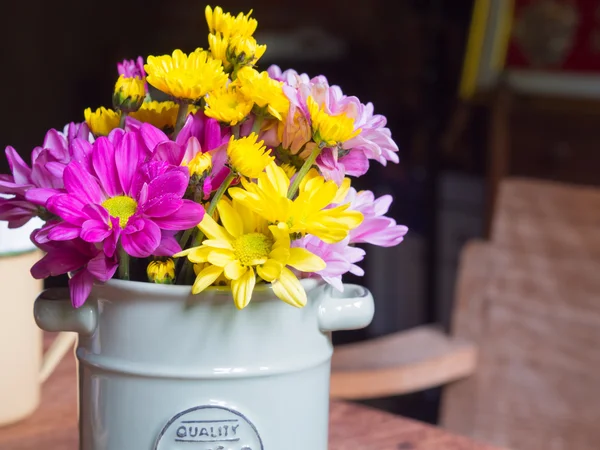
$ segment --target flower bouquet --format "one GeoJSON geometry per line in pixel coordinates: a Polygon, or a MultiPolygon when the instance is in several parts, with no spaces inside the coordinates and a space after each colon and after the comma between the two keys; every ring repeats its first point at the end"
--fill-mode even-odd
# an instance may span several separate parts
{"type": "Polygon", "coordinates": [[[252,37],[258,22],[248,13],[235,16],[207,6],[208,48],[120,62],[111,108],[85,109],[83,123],[70,123],[62,130],[48,130],[42,146],[34,148],[28,165],[11,146],[5,149],[12,174],[0,177],[0,217],[15,229],[37,216],[45,222],[30,238],[46,255],[30,269],[37,279],[68,273],[71,304],[36,302],[36,318],[43,329],[77,331],[81,337],[77,355],[84,368],[80,394],[83,449],[140,448],[140,435],[132,441],[116,416],[135,429],[152,430],[152,440],[170,415],[153,449],[175,442],[198,442],[204,431],[189,431],[185,424],[239,420],[245,435],[217,437],[251,442],[245,448],[304,449],[326,449],[327,392],[331,346],[327,331],[366,326],[372,317],[368,291],[355,286],[349,289],[340,281],[345,273],[364,275],[358,264],[366,252],[355,244],[399,245],[408,229],[386,216],[392,198],[351,188],[351,178],[366,174],[370,161],[398,163],[398,151],[383,116],[374,114],[373,105],[346,95],[323,76],[314,77],[273,66],[262,72],[255,68],[267,48],[252,37]],[[288,416],[286,398],[293,392],[312,422],[310,437],[283,421],[288,416]],[[259,425],[278,429],[261,437],[239,408],[250,411],[259,425]],[[289,378],[303,370],[306,390],[289,378]],[[156,380],[155,386],[130,381],[142,375],[156,380]],[[92,419],[99,401],[106,420],[92,419]],[[260,392],[274,399],[268,406],[255,398],[260,392]],[[268,385],[256,384],[262,375],[271,377],[268,385]],[[47,308],[60,308],[59,312],[42,317],[47,308]],[[89,311],[79,322],[73,318],[81,310],[89,311]],[[219,380],[234,383],[224,392],[219,380]],[[247,390],[238,390],[244,373],[247,390]],[[227,330],[211,327],[222,320],[227,330]],[[178,346],[182,340],[198,345],[178,346]],[[176,383],[166,388],[166,378],[176,383]],[[62,324],[52,322],[69,316],[62,324]]]}
{"type": "Polygon", "coordinates": [[[351,178],[366,174],[370,160],[398,162],[397,149],[383,116],[374,114],[373,105],[343,94],[339,86],[330,86],[325,76],[313,77],[272,66],[262,73],[254,68],[267,48],[252,37],[258,22],[248,15],[233,16],[207,6],[206,15],[210,32],[208,50],[198,49],[188,54],[176,49],[173,54],[119,63],[112,108],[86,109],[84,123],[67,125],[63,131],[49,130],[42,145],[33,149],[29,166],[11,146],[5,149],[12,174],[0,177],[0,192],[13,196],[0,202],[0,218],[16,228],[38,215],[46,224],[31,235],[33,242],[48,254],[31,269],[35,279],[68,273],[73,306],[79,307],[86,301],[94,282],[105,282],[114,277],[159,283],[193,284],[194,295],[213,285],[230,285],[237,308],[247,307],[256,283],[271,283],[278,298],[300,308],[307,300],[298,278],[318,277],[340,289],[343,273],[364,274],[357,265],[365,251],[353,245],[361,243],[390,246],[400,243],[408,229],[385,216],[392,199],[388,195],[377,199],[368,191],[358,192],[351,187],[351,178]],[[171,97],[172,101],[154,101],[149,85],[171,97]]]}

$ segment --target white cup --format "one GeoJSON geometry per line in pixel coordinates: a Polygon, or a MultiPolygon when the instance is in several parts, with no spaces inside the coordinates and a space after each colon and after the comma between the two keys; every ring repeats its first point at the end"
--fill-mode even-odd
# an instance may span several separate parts
{"type": "Polygon", "coordinates": [[[1,229],[0,234],[0,247],[2,251],[0,257],[0,426],[13,423],[28,416],[35,411],[39,404],[41,386],[44,380],[49,376],[68,349],[73,347],[76,337],[74,333],[60,333],[44,356],[42,332],[36,324],[33,313],[33,301],[43,289],[43,281],[34,279],[30,273],[31,267],[44,255],[29,243],[29,249],[24,250],[24,244],[18,244],[16,230],[1,229]]]}

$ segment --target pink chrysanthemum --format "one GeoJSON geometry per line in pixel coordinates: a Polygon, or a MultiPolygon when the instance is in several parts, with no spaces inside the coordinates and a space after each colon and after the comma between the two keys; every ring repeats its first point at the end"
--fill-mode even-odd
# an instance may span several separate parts
{"type": "Polygon", "coordinates": [[[164,161],[145,161],[151,156],[138,133],[116,130],[108,138],[102,137],[95,141],[86,161],[71,161],[64,171],[64,184],[66,192],[52,196],[47,203],[48,210],[64,221],[50,226],[45,231],[50,240],[69,240],[80,238],[87,242],[104,244],[104,252],[110,257],[114,254],[119,240],[125,252],[134,257],[148,257],[159,247],[162,239],[162,230],[182,230],[194,227],[202,220],[204,209],[196,203],[182,198],[188,186],[189,176],[184,168],[171,165],[164,161]]]}

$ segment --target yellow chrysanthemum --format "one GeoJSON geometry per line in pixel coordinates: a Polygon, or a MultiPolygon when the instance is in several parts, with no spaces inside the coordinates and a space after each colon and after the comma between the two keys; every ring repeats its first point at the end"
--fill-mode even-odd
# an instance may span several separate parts
{"type": "Polygon", "coordinates": [[[165,261],[153,261],[148,264],[147,270],[147,274],[148,278],[151,283],[162,284],[173,284],[175,277],[175,265],[173,259],[169,258],[165,261]]]}
{"type": "Polygon", "coordinates": [[[114,129],[119,127],[120,119],[121,115],[120,112],[101,107],[92,112],[91,108],[87,108],[84,112],[85,121],[94,135],[99,136],[106,136],[114,129]]]}
{"type": "Polygon", "coordinates": [[[211,171],[212,167],[212,155],[208,152],[199,152],[187,165],[191,176],[204,177],[211,171]]]}
{"type": "Polygon", "coordinates": [[[139,110],[130,114],[130,116],[140,121],[141,122],[148,123],[162,130],[172,130],[175,126],[179,106],[175,103],[170,101],[160,102],[156,101],[144,102],[139,110]]]}
{"type": "Polygon", "coordinates": [[[240,203],[254,211],[270,223],[282,223],[289,227],[290,232],[303,235],[307,233],[315,236],[327,243],[339,242],[348,236],[349,231],[357,227],[363,221],[363,215],[356,211],[348,211],[349,203],[329,208],[339,197],[339,189],[347,189],[344,185],[340,188],[332,181],[325,181],[322,176],[316,176],[314,172],[304,177],[299,187],[299,194],[293,201],[287,198],[290,181],[284,170],[273,162],[266,167],[266,171],[259,175],[257,183],[241,179],[243,188],[236,187],[229,190],[229,194],[240,203]]]}
{"type": "Polygon", "coordinates": [[[320,108],[316,101],[310,96],[307,100],[307,104],[311,118],[312,126],[313,138],[321,147],[332,147],[344,142],[358,135],[361,130],[354,130],[354,120],[343,113],[336,115],[330,115],[322,108],[320,108]]]}
{"type": "Polygon", "coordinates": [[[206,99],[205,115],[232,126],[237,124],[245,119],[250,113],[254,104],[250,101],[236,89],[231,86],[227,87],[209,94],[206,99]]]}
{"type": "Polygon", "coordinates": [[[148,83],[165,93],[179,99],[194,102],[198,100],[207,93],[225,86],[228,78],[223,69],[221,61],[213,59],[206,51],[199,49],[187,55],[177,48],[172,55],[154,56],[149,56],[145,67],[148,83]]]}
{"type": "Polygon", "coordinates": [[[283,83],[270,78],[267,72],[259,72],[247,66],[240,69],[237,74],[236,84],[244,96],[261,108],[266,108],[271,115],[281,121],[289,110],[290,104],[289,100],[285,95],[283,91],[283,83]]]}
{"type": "Polygon", "coordinates": [[[250,302],[255,285],[257,274],[262,280],[272,283],[273,292],[283,301],[297,307],[305,306],[307,299],[306,294],[297,276],[286,266],[290,266],[302,272],[314,272],[325,269],[326,265],[322,259],[305,249],[290,247],[290,232],[284,224],[268,226],[266,222],[251,211],[235,201],[221,200],[217,206],[223,227],[206,214],[198,227],[208,239],[203,242],[201,246],[183,251],[175,256],[187,256],[192,263],[209,263],[197,275],[192,290],[194,294],[201,292],[211,285],[222,275],[231,282],[231,287],[235,304],[239,309],[245,308],[250,302]]]}
{"type": "Polygon", "coordinates": [[[213,11],[211,7],[207,5],[205,9],[205,14],[209,30],[212,34],[221,33],[225,38],[235,35],[247,37],[251,37],[255,31],[258,24],[256,19],[250,17],[252,10],[247,14],[240,13],[235,17],[228,13],[224,13],[221,7],[217,6],[213,11]]]}
{"type": "Polygon", "coordinates": [[[232,136],[228,145],[227,152],[229,159],[229,163],[235,172],[249,178],[257,178],[274,159],[271,155],[271,151],[266,149],[263,141],[256,142],[258,137],[255,133],[251,133],[249,136],[237,139],[232,136]]]}

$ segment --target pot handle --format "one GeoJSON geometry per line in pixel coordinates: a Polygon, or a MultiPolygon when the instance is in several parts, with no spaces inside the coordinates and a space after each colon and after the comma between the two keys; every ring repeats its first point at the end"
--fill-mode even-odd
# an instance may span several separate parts
{"type": "Polygon", "coordinates": [[[327,332],[343,330],[351,330],[365,328],[371,323],[374,315],[374,302],[373,297],[369,290],[364,287],[353,284],[344,284],[344,292],[339,292],[328,285],[325,289],[324,297],[319,306],[318,317],[319,328],[323,332],[327,332]]]}
{"type": "Polygon", "coordinates": [[[34,315],[36,323],[42,330],[53,332],[60,331],[75,332],[81,335],[89,336],[93,334],[97,326],[97,312],[95,307],[89,302],[77,309],[72,306],[69,294],[69,290],[65,288],[50,288],[42,292],[35,301],[34,306],[34,315]]]}

